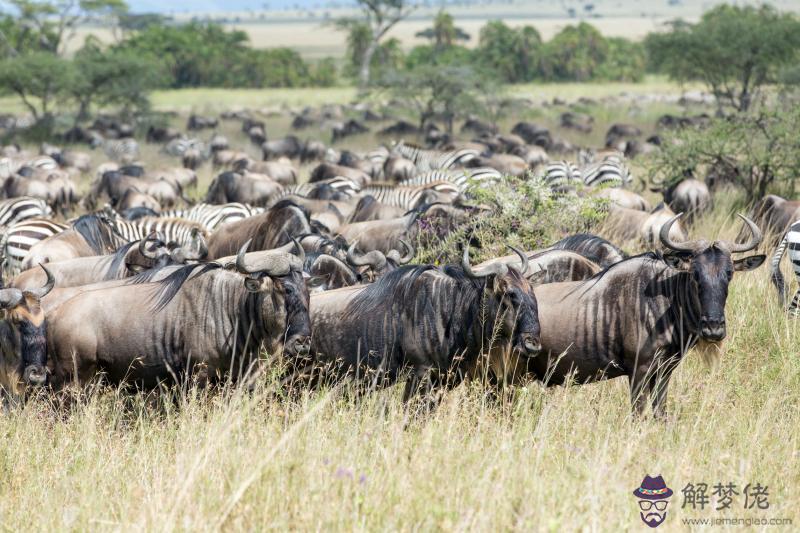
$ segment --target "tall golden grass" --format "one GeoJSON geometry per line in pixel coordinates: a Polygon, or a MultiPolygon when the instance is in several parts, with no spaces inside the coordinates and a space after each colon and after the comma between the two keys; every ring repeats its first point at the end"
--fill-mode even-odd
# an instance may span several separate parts
{"type": "MultiPolygon", "coordinates": [[[[690,352],[672,377],[666,420],[631,419],[628,384],[623,378],[593,385],[545,388],[535,382],[514,390],[499,400],[475,382],[446,394],[440,407],[429,414],[402,406],[398,387],[355,398],[346,387],[305,393],[292,400],[276,397],[277,378],[264,376],[251,393],[239,387],[211,393],[191,389],[179,394],[133,395],[114,390],[88,390],[66,407],[45,396],[0,414],[0,524],[7,530],[141,531],[204,530],[291,530],[390,531],[405,530],[634,531],[643,529],[633,492],[646,474],[662,474],[674,492],[662,530],[685,530],[685,518],[787,518],[800,525],[800,358],[797,351],[800,321],[787,318],[779,307],[766,265],[753,273],[735,275],[727,305],[728,336],[720,363],[708,368],[696,351],[690,352]],[[744,496],[736,497],[732,511],[714,511],[714,501],[703,510],[681,509],[682,490],[688,483],[719,483],[735,482],[740,493],[748,482],[769,486],[769,510],[743,510],[744,496]]],[[[740,195],[725,192],[715,197],[715,208],[691,230],[693,236],[733,238],[739,226],[732,214],[741,203],[740,195]]],[[[153,147],[145,147],[143,156],[149,165],[175,164],[153,147]]],[[[203,192],[213,173],[204,166],[200,188],[203,192]]]]}

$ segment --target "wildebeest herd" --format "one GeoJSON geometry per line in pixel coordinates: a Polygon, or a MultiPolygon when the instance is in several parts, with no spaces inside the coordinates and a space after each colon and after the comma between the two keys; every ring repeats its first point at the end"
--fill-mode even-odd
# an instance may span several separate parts
{"type": "MultiPolygon", "coordinates": [[[[95,380],[147,389],[166,383],[210,385],[253,375],[266,365],[280,364],[285,383],[313,386],[323,380],[355,380],[371,389],[405,380],[405,399],[441,391],[478,378],[497,388],[535,379],[548,385],[628,377],[634,410],[641,413],[649,401],[656,415],[663,415],[670,376],[685,354],[699,342],[718,343],[726,337],[725,304],[733,273],[760,267],[765,255],[740,256],[759,247],[763,230],[786,233],[773,262],[775,266],[787,247],[796,266],[800,246],[799,205],[776,197],[765,198],[747,219],[737,242],[689,240],[686,226],[711,206],[710,187],[688,174],[678,183],[652,184],[665,198],[656,208],[634,191],[628,158],[657,147],[658,139],[637,141],[638,129],[618,123],[609,130],[603,150],[576,150],[535,124],[521,122],[507,135],[473,118],[464,127],[476,137],[463,143],[433,130],[412,132],[429,140],[426,147],[400,141],[360,154],[291,136],[268,141],[265,124],[246,115],[224,114],[221,120],[239,120],[247,137],[261,149],[263,161],[233,147],[217,132],[205,143],[170,128],[149,128],[145,142],[161,144],[163,153],[181,158],[182,166],[156,169],[137,163],[138,147],[130,128],[108,121],[90,132],[70,132],[70,141],[85,140],[114,160],[97,165],[88,191],[81,197],[72,178],[91,173],[91,153],[44,144],[39,155],[7,145],[0,163],[5,199],[0,204],[5,282],[0,292],[2,356],[0,380],[7,395],[21,396],[31,387],[58,389],[95,380]],[[534,251],[509,247],[508,254],[473,265],[469,255],[477,240],[466,237],[453,264],[412,264],[418,248],[461,231],[494,208],[473,201],[472,190],[505,180],[509,175],[539,182],[561,196],[594,196],[607,201],[606,226],[622,240],[636,239],[654,251],[631,257],[606,239],[588,233],[572,235],[534,251]],[[200,203],[196,169],[208,160],[217,171],[200,203]]],[[[188,131],[217,128],[218,118],[190,116],[188,131]]],[[[334,129],[334,140],[363,130],[355,120],[334,129]]],[[[586,117],[567,116],[565,127],[591,127],[586,117]]],[[[776,265],[775,282],[784,299],[784,282],[776,265]]],[[[300,126],[313,118],[307,113],[295,116],[300,126]]]]}

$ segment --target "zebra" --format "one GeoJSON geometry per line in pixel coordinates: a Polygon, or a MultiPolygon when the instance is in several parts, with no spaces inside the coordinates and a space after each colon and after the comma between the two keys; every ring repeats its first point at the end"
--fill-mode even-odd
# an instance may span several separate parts
{"type": "Polygon", "coordinates": [[[60,168],[59,163],[54,158],[49,155],[40,155],[27,160],[22,166],[29,167],[35,170],[51,171],[60,168]]]}
{"type": "Polygon", "coordinates": [[[624,162],[622,158],[617,155],[609,155],[598,162],[586,166],[581,170],[581,175],[585,185],[590,187],[608,184],[614,187],[624,187],[631,183],[633,179],[627,166],[624,162]]]}
{"type": "Polygon", "coordinates": [[[329,179],[315,182],[309,182],[285,186],[279,196],[279,199],[292,195],[307,197],[322,186],[329,186],[337,192],[343,193],[349,196],[355,196],[362,188],[354,181],[348,178],[340,176],[329,179]]]}
{"type": "Polygon", "coordinates": [[[422,186],[371,186],[363,189],[362,193],[373,197],[380,202],[386,205],[398,207],[408,210],[412,209],[424,203],[430,203],[441,201],[440,195],[451,196],[452,200],[460,194],[460,190],[455,184],[445,181],[439,181],[422,186]]]}
{"type": "Polygon", "coordinates": [[[492,182],[498,181],[502,179],[502,173],[495,169],[490,167],[481,167],[455,171],[449,170],[435,170],[423,173],[411,178],[404,180],[399,183],[400,186],[423,186],[438,182],[445,181],[453,184],[457,186],[460,192],[465,192],[471,183],[492,182]]]}
{"type": "Polygon", "coordinates": [[[0,227],[7,227],[28,219],[49,217],[52,213],[52,210],[44,200],[31,197],[18,197],[16,198],[0,201],[0,227]]]}
{"type": "Polygon", "coordinates": [[[128,242],[146,239],[153,232],[163,234],[166,243],[184,247],[195,245],[200,238],[204,247],[209,233],[202,224],[180,218],[146,217],[132,221],[116,218],[107,218],[108,225],[121,237],[128,242]]]}
{"type": "Polygon", "coordinates": [[[105,140],[102,144],[103,150],[107,157],[114,161],[125,163],[130,163],[136,160],[139,155],[139,146],[136,140],[129,138],[115,140],[105,140]]]}
{"type": "MultiPolygon", "coordinates": [[[[780,266],[781,261],[787,247],[789,250],[789,256],[795,276],[800,281],[800,220],[792,223],[786,232],[781,242],[773,255],[771,269],[771,279],[777,290],[781,306],[786,306],[786,288],[780,266]]],[[[787,311],[794,317],[800,316],[800,287],[787,307],[787,311]]]]}
{"type": "Polygon", "coordinates": [[[29,250],[36,244],[69,228],[69,226],[46,218],[31,218],[17,223],[10,227],[0,239],[0,252],[5,269],[9,271],[18,271],[29,250]]]}
{"type": "Polygon", "coordinates": [[[173,139],[164,146],[163,151],[167,154],[174,157],[180,157],[184,155],[186,151],[192,149],[196,150],[205,157],[208,155],[208,149],[205,143],[195,138],[187,138],[183,138],[173,139]]]}
{"type": "Polygon", "coordinates": [[[162,212],[160,218],[178,218],[198,223],[204,226],[208,232],[212,232],[220,226],[250,217],[257,213],[251,205],[234,202],[221,205],[215,205],[203,203],[198,204],[188,209],[180,210],[173,210],[162,212]]]}
{"type": "Polygon", "coordinates": [[[417,167],[421,171],[449,169],[468,162],[481,154],[478,150],[467,148],[446,152],[435,150],[427,150],[417,146],[405,143],[401,141],[392,148],[393,152],[406,158],[412,161],[417,167]]]}
{"type": "Polygon", "coordinates": [[[582,176],[577,166],[569,161],[563,160],[547,164],[541,178],[550,189],[557,192],[564,192],[572,188],[577,184],[582,183],[582,176]]]}

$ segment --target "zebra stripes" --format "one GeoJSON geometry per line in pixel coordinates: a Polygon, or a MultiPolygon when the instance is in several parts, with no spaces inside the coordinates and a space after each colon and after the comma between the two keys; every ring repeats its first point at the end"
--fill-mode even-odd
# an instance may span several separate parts
{"type": "Polygon", "coordinates": [[[424,186],[438,182],[448,182],[457,186],[460,192],[466,191],[469,185],[473,183],[488,182],[498,181],[502,179],[502,173],[490,167],[481,167],[455,171],[451,170],[435,170],[419,174],[415,177],[404,180],[399,183],[400,186],[424,186]]]}
{"type": "Polygon", "coordinates": [[[401,142],[392,147],[393,152],[413,162],[419,171],[424,172],[432,170],[450,169],[463,164],[479,156],[479,150],[466,148],[447,152],[443,152],[436,150],[429,150],[401,142]]]}
{"type": "Polygon", "coordinates": [[[112,140],[104,140],[102,146],[104,152],[109,159],[119,162],[128,163],[135,161],[139,155],[139,146],[137,141],[131,138],[124,138],[126,139],[112,140]]]}
{"type": "Polygon", "coordinates": [[[175,218],[182,219],[201,224],[208,232],[212,232],[219,227],[225,224],[247,218],[256,214],[256,209],[246,204],[233,202],[221,205],[216,205],[201,203],[194,206],[189,209],[180,210],[163,211],[160,218],[175,218]]]}
{"type": "Polygon", "coordinates": [[[357,194],[361,189],[360,185],[351,179],[341,176],[321,181],[296,184],[285,186],[278,198],[282,198],[290,195],[294,195],[307,197],[317,189],[325,185],[329,186],[336,191],[344,193],[350,196],[357,194]]]}
{"type": "Polygon", "coordinates": [[[170,141],[165,145],[163,149],[166,154],[176,157],[183,156],[187,150],[194,149],[198,151],[205,156],[208,154],[208,148],[204,142],[194,138],[189,139],[183,138],[178,138],[170,141]]]}
{"type": "Polygon", "coordinates": [[[5,226],[11,226],[22,221],[34,218],[43,218],[52,214],[52,210],[44,200],[31,197],[20,197],[11,199],[0,201],[0,227],[5,226]]]}
{"type": "Polygon", "coordinates": [[[585,185],[591,187],[609,184],[614,187],[622,187],[627,185],[632,182],[632,177],[628,168],[624,163],[623,159],[615,155],[611,155],[600,161],[586,166],[582,169],[581,174],[585,185]]]}
{"type": "Polygon", "coordinates": [[[16,224],[9,228],[0,241],[0,253],[3,257],[4,267],[8,270],[19,270],[25,257],[30,249],[40,242],[69,228],[68,225],[60,223],[44,218],[32,218],[16,224]]]}
{"type": "MultiPolygon", "coordinates": [[[[771,267],[772,281],[778,291],[780,302],[782,306],[786,305],[786,288],[780,266],[781,261],[786,250],[788,247],[789,252],[789,256],[796,279],[800,280],[800,219],[791,224],[778,247],[773,255],[771,267]]],[[[800,316],[800,289],[798,289],[787,308],[788,313],[795,317],[800,316]]]]}
{"type": "Polygon", "coordinates": [[[132,221],[117,219],[107,219],[108,223],[116,233],[126,241],[131,242],[144,239],[153,232],[163,234],[166,243],[174,243],[181,247],[193,244],[199,234],[206,239],[208,233],[201,224],[180,218],[149,217],[132,221]]]}
{"type": "Polygon", "coordinates": [[[454,198],[460,193],[459,187],[452,183],[444,181],[440,181],[423,186],[415,186],[411,187],[399,186],[372,186],[362,189],[362,194],[372,196],[380,202],[386,205],[398,207],[405,209],[412,209],[423,203],[430,203],[434,201],[438,201],[438,197],[435,193],[450,195],[454,198]]]}
{"type": "Polygon", "coordinates": [[[582,182],[582,178],[581,173],[574,163],[565,160],[548,164],[545,168],[541,179],[554,191],[564,191],[582,182]]]}

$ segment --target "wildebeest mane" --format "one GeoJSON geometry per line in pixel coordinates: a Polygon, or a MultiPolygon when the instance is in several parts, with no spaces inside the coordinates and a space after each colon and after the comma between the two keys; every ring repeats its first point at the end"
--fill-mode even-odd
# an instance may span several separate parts
{"type": "Polygon", "coordinates": [[[108,223],[104,215],[98,214],[88,214],[80,217],[76,220],[72,227],[77,233],[81,235],[91,249],[98,255],[105,255],[109,249],[116,249],[120,241],[124,240],[108,223]]]}
{"type": "Polygon", "coordinates": [[[604,261],[600,255],[590,251],[596,251],[600,247],[608,247],[612,249],[620,255],[624,259],[628,258],[628,255],[618,247],[609,241],[599,236],[587,233],[581,233],[569,236],[559,241],[552,246],[556,249],[572,251],[602,266],[604,261]]]}
{"type": "Polygon", "coordinates": [[[200,276],[208,272],[223,268],[221,264],[217,263],[204,263],[206,264],[187,265],[170,274],[162,280],[158,281],[159,288],[151,298],[151,309],[155,312],[160,311],[166,307],[179,292],[184,283],[196,274],[194,277],[200,276]]]}
{"type": "MultiPolygon", "coordinates": [[[[443,334],[449,342],[448,351],[461,352],[479,340],[470,328],[481,323],[480,315],[484,310],[481,299],[489,278],[469,278],[459,265],[450,265],[440,268],[430,265],[407,265],[390,272],[355,296],[345,309],[344,315],[356,318],[363,329],[362,335],[369,343],[386,344],[386,338],[403,339],[410,335],[423,340],[427,334],[437,330],[436,318],[442,319],[443,334]],[[442,286],[440,291],[432,290],[430,285],[421,286],[415,283],[425,272],[439,270],[454,282],[455,287],[442,286]],[[412,313],[414,331],[405,331],[407,323],[397,306],[401,306],[406,313],[412,313]],[[390,325],[381,318],[386,317],[392,321],[390,325]]],[[[396,358],[402,354],[393,354],[396,358]]]]}
{"type": "Polygon", "coordinates": [[[137,242],[132,242],[122,245],[113,255],[112,260],[104,280],[110,280],[117,279],[119,271],[124,267],[127,254],[131,248],[137,242]]]}
{"type": "MultiPolygon", "coordinates": [[[[643,259],[648,261],[643,264],[648,264],[651,262],[663,262],[663,257],[660,252],[649,251],[633,256],[629,257],[606,268],[601,270],[594,275],[584,280],[579,281],[574,291],[580,290],[587,291],[591,289],[594,284],[600,282],[605,275],[617,269],[628,265],[631,261],[643,259]]],[[[571,290],[567,295],[573,292],[571,290]]]]}

